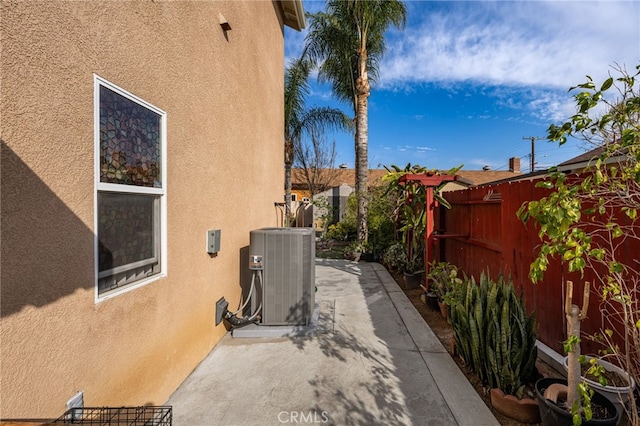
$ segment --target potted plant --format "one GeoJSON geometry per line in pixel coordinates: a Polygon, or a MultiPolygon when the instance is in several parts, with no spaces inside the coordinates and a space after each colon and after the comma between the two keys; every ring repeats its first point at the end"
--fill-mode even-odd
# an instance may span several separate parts
{"type": "Polygon", "coordinates": [[[355,241],[350,243],[349,243],[345,249],[345,259],[352,260],[357,262],[361,260],[368,261],[373,261],[373,252],[371,244],[367,243],[359,243],[355,241]]]}
{"type": "Polygon", "coordinates": [[[406,289],[414,289],[419,287],[421,283],[423,274],[425,270],[423,266],[423,261],[416,255],[412,255],[410,259],[406,263],[403,269],[403,275],[406,289]]]}
{"type": "Polygon", "coordinates": [[[368,242],[364,242],[359,245],[360,255],[360,260],[366,261],[369,262],[373,262],[374,260],[374,253],[373,246],[372,244],[368,242]]]}
{"type": "Polygon", "coordinates": [[[382,258],[383,262],[388,269],[398,270],[402,270],[407,262],[405,250],[404,245],[398,242],[396,242],[388,247],[383,254],[382,258]]]}
{"type": "Polygon", "coordinates": [[[522,297],[516,295],[513,284],[500,277],[496,282],[483,273],[477,285],[473,277],[465,280],[460,284],[456,302],[452,306],[451,319],[457,351],[469,367],[476,373],[483,384],[491,389],[491,403],[497,411],[522,422],[531,423],[539,422],[539,410],[533,391],[529,386],[535,374],[535,363],[537,356],[535,314],[527,315],[522,297]]]}
{"type": "Polygon", "coordinates": [[[351,241],[345,248],[344,251],[344,255],[345,259],[350,260],[357,262],[359,261],[362,252],[362,248],[361,244],[355,241],[351,241]]]}
{"type": "Polygon", "coordinates": [[[402,236],[402,241],[406,249],[406,263],[404,267],[404,275],[407,288],[415,288],[420,282],[422,275],[425,271],[425,241],[424,239],[426,220],[424,201],[423,203],[417,185],[408,185],[414,188],[407,191],[407,201],[403,204],[402,226],[399,230],[402,236]],[[408,196],[413,193],[413,197],[408,196]]]}
{"type": "MultiPolygon", "coordinates": [[[[635,380],[628,373],[618,366],[605,360],[604,357],[598,357],[586,355],[580,355],[579,360],[581,367],[581,380],[586,383],[589,387],[599,392],[616,405],[618,412],[622,413],[629,402],[632,394],[635,388],[635,380]]],[[[569,356],[565,356],[563,360],[563,366],[568,371],[569,360],[569,356]]]]}
{"type": "MultiPolygon", "coordinates": [[[[426,198],[427,190],[424,184],[416,180],[408,180],[401,182],[402,177],[408,175],[418,175],[422,174],[441,175],[442,172],[417,165],[412,166],[409,162],[404,170],[392,164],[391,169],[385,167],[389,173],[383,177],[386,187],[383,197],[390,195],[396,199],[394,214],[395,222],[398,226],[397,230],[406,249],[406,255],[407,261],[404,273],[412,286],[420,282],[422,275],[425,271],[426,225],[428,215],[427,211],[431,206],[426,206],[426,198]]],[[[447,182],[443,182],[433,190],[433,194],[435,199],[446,207],[450,207],[439,191],[447,182]]],[[[455,174],[462,166],[450,170],[445,174],[455,174]]]]}
{"type": "Polygon", "coordinates": [[[458,277],[458,267],[447,262],[438,262],[434,261],[429,264],[427,276],[429,283],[429,289],[437,296],[440,310],[443,317],[448,319],[451,305],[455,301],[454,292],[462,283],[462,279],[458,277]]]}
{"type": "Polygon", "coordinates": [[[568,337],[564,344],[565,350],[568,354],[567,369],[567,379],[540,379],[536,384],[536,392],[538,397],[542,424],[547,426],[578,425],[583,424],[616,425],[620,414],[614,404],[601,394],[596,392],[580,378],[580,321],[585,318],[589,301],[589,282],[585,283],[582,309],[572,303],[573,286],[572,282],[568,280],[565,301],[565,312],[567,320],[568,337]]]}
{"type": "Polygon", "coordinates": [[[406,288],[415,288],[419,285],[425,269],[425,262],[424,258],[426,221],[425,190],[423,186],[411,181],[401,185],[399,181],[401,177],[407,174],[414,174],[425,173],[427,169],[418,165],[412,166],[408,164],[403,170],[393,164],[392,170],[387,168],[389,173],[383,178],[387,186],[383,196],[391,195],[397,200],[394,212],[395,221],[398,226],[397,230],[405,250],[405,263],[403,267],[403,271],[406,288]]]}

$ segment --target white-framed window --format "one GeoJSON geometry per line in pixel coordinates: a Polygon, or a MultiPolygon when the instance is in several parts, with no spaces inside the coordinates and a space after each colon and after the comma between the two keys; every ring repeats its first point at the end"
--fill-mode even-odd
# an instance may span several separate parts
{"type": "Polygon", "coordinates": [[[297,202],[297,194],[292,193],[291,196],[291,201],[293,202],[297,202]]]}
{"type": "Polygon", "coordinates": [[[138,287],[166,275],[166,113],[123,89],[95,75],[94,79],[95,161],[95,254],[96,298],[100,300],[138,287]]]}

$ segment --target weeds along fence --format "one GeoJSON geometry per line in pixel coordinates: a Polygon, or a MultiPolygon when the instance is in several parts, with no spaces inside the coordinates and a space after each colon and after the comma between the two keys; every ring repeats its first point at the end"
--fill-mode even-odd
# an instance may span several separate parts
{"type": "MultiPolygon", "coordinates": [[[[434,249],[435,259],[455,264],[468,275],[473,276],[478,280],[482,271],[487,271],[492,278],[500,274],[512,280],[517,291],[523,291],[527,312],[536,311],[538,323],[538,339],[559,353],[563,353],[562,343],[566,338],[564,311],[565,283],[570,280],[579,285],[576,291],[581,292],[581,283],[589,280],[592,284],[592,292],[599,292],[599,283],[593,271],[586,271],[583,277],[575,273],[568,273],[568,268],[557,259],[552,259],[542,281],[534,285],[529,278],[529,267],[537,253],[540,242],[537,227],[531,222],[524,226],[515,213],[525,201],[537,200],[549,194],[549,190],[535,187],[537,180],[522,180],[443,193],[452,206],[450,210],[441,206],[436,209],[434,217],[437,234],[434,239],[434,249]]],[[[583,331],[589,335],[611,325],[606,325],[605,316],[613,314],[603,309],[598,303],[591,303],[587,317],[582,324],[583,331]]],[[[633,262],[634,253],[640,253],[640,241],[631,239],[622,249],[625,261],[633,262]]],[[[585,339],[583,346],[583,353],[597,353],[598,346],[585,339]]],[[[601,300],[596,294],[592,293],[592,300],[601,300]]]]}

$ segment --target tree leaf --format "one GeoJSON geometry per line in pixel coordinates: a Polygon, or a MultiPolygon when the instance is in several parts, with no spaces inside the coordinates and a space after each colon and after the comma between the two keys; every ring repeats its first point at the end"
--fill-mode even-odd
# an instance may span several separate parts
{"type": "Polygon", "coordinates": [[[600,90],[602,91],[606,91],[607,90],[612,86],[613,82],[613,78],[611,77],[609,77],[602,85],[600,90]]]}

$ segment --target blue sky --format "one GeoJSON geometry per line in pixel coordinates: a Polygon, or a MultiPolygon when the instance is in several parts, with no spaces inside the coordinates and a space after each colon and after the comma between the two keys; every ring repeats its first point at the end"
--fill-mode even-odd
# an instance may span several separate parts
{"type": "MultiPolygon", "coordinates": [[[[545,137],[547,126],[567,120],[575,111],[569,88],[585,81],[585,74],[602,83],[616,62],[631,71],[640,63],[640,1],[453,1],[407,1],[407,25],[404,31],[391,30],[387,35],[387,51],[380,67],[380,77],[369,98],[369,162],[371,169],[392,164],[403,166],[410,163],[444,170],[464,163],[464,169],[477,170],[489,165],[493,170],[507,170],[509,157],[520,157],[523,170],[528,172],[530,163],[531,141],[523,137],[545,137]]],[[[584,144],[572,140],[561,147],[544,140],[535,142],[536,168],[546,168],[583,153],[586,149],[584,144]]],[[[330,86],[317,84],[314,76],[308,106],[335,106],[353,116],[351,106],[337,103],[332,97],[330,86]]],[[[337,133],[327,135],[328,139],[336,141],[337,151],[336,165],[343,163],[354,167],[354,145],[352,136],[337,133]]],[[[287,28],[285,32],[285,56],[289,59],[300,55],[306,31],[297,32],[287,28]]],[[[324,2],[303,0],[305,11],[313,12],[324,9],[324,2]]]]}

